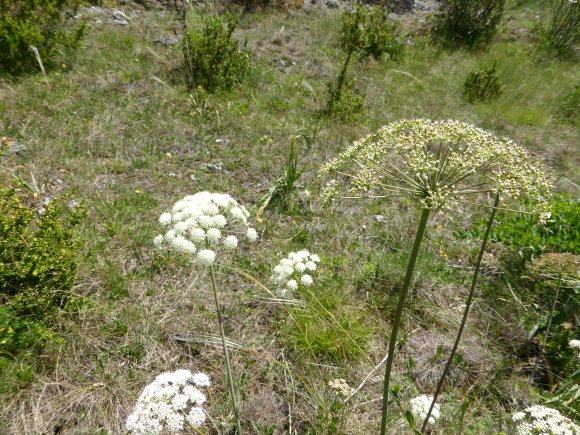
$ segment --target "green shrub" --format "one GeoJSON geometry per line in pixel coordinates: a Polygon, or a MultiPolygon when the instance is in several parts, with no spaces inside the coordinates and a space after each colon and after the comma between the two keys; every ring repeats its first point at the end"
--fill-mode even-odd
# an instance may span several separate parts
{"type": "Polygon", "coordinates": [[[75,236],[75,230],[83,213],[81,208],[77,207],[72,211],[63,199],[53,199],[45,207],[37,208],[35,203],[25,196],[21,183],[16,183],[0,192],[0,300],[3,304],[0,313],[0,354],[11,354],[40,344],[50,335],[45,322],[60,309],[66,309],[72,300],[71,291],[75,279],[77,267],[76,258],[79,241],[75,236]]]}
{"type": "Polygon", "coordinates": [[[12,75],[17,75],[34,71],[39,71],[39,64],[30,46],[37,47],[44,69],[50,69],[64,62],[69,62],[69,58],[78,47],[81,39],[85,33],[85,23],[80,23],[71,31],[64,30],[64,9],[75,5],[76,0],[0,0],[0,70],[12,75]]]}
{"type": "Polygon", "coordinates": [[[369,7],[365,6],[360,3],[356,3],[354,10],[345,10],[341,16],[342,25],[341,32],[341,45],[346,52],[356,51],[361,59],[372,55],[375,59],[381,59],[384,55],[390,60],[399,60],[403,53],[404,45],[400,39],[398,32],[398,26],[389,19],[387,9],[381,6],[369,7]]]}
{"type": "Polygon", "coordinates": [[[331,82],[327,84],[328,91],[327,114],[338,120],[346,122],[355,122],[360,116],[364,115],[364,110],[365,94],[356,88],[356,83],[354,79],[346,79],[337,83],[331,82]]]}
{"type": "Polygon", "coordinates": [[[486,102],[496,98],[502,93],[502,84],[497,75],[496,70],[496,63],[494,62],[493,66],[488,69],[470,72],[464,83],[463,95],[468,101],[473,103],[477,101],[486,102]]]}
{"type": "Polygon", "coordinates": [[[240,50],[238,42],[233,35],[237,22],[233,17],[221,17],[213,15],[198,15],[191,8],[185,22],[183,38],[181,44],[187,85],[193,89],[200,86],[207,91],[213,91],[217,89],[229,90],[235,84],[241,81],[245,77],[250,65],[248,52],[240,50]]]}
{"type": "Polygon", "coordinates": [[[505,0],[445,0],[442,4],[440,11],[435,15],[433,33],[436,37],[446,44],[454,46],[462,46],[473,47],[484,44],[490,41],[497,31],[497,27],[503,15],[505,0]]]}
{"type": "MultiPolygon", "coordinates": [[[[580,210],[580,200],[566,195],[557,195],[550,201],[551,211],[551,219],[544,225],[540,225],[537,217],[527,214],[497,212],[496,221],[491,233],[492,241],[500,242],[509,248],[515,249],[523,260],[530,260],[545,252],[567,252],[576,254],[580,253],[580,210]]],[[[487,220],[485,219],[475,224],[471,233],[479,237],[484,233],[487,220]]]]}
{"type": "Polygon", "coordinates": [[[577,120],[580,115],[580,86],[576,85],[574,91],[573,91],[565,96],[562,100],[560,104],[560,113],[566,118],[573,120],[577,120]]]}
{"type": "Polygon", "coordinates": [[[540,25],[541,29],[541,47],[547,51],[557,55],[565,55],[569,53],[573,47],[580,40],[580,2],[571,0],[549,0],[542,2],[543,12],[540,16],[541,21],[540,25]]]}

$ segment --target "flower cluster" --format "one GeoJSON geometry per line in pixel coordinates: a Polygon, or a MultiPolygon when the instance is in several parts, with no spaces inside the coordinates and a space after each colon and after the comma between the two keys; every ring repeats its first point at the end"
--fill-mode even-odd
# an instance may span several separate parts
{"type": "Polygon", "coordinates": [[[211,384],[209,377],[203,373],[192,374],[189,370],[182,369],[174,372],[161,373],[151,384],[147,385],[141,394],[133,411],[126,421],[126,427],[127,431],[134,434],[151,435],[165,433],[178,433],[189,427],[199,427],[205,422],[206,416],[202,406],[206,401],[206,396],[199,388],[207,387],[211,384]]]}
{"type": "MultiPolygon", "coordinates": [[[[424,421],[426,417],[432,402],[434,401],[432,396],[421,395],[410,400],[411,412],[416,419],[418,419],[420,424],[424,421]]],[[[440,418],[440,405],[435,403],[430,417],[428,423],[433,424],[440,418]]]]}
{"type": "Polygon", "coordinates": [[[328,385],[330,388],[337,396],[346,398],[351,395],[355,390],[347,383],[345,379],[339,378],[340,379],[335,379],[329,382],[328,385]]]}
{"type": "Polygon", "coordinates": [[[573,349],[578,349],[580,352],[580,340],[574,339],[568,343],[570,348],[573,349]]]}
{"type": "MultiPolygon", "coordinates": [[[[447,209],[464,198],[484,192],[494,191],[511,198],[527,197],[536,203],[535,212],[545,219],[549,217],[547,203],[554,181],[536,157],[507,138],[499,138],[488,132],[469,124],[453,120],[439,121],[417,119],[398,121],[382,127],[377,133],[369,135],[359,140],[336,158],[326,163],[320,170],[321,175],[341,177],[349,180],[351,194],[360,197],[383,197],[407,195],[421,202],[422,206],[434,210],[447,209]],[[349,173],[349,168],[354,168],[353,173],[349,173]]],[[[322,195],[327,201],[341,196],[337,179],[333,177],[322,195]]]]}
{"type": "Polygon", "coordinates": [[[292,252],[275,267],[271,279],[278,287],[277,292],[280,297],[286,298],[290,297],[300,284],[306,287],[312,286],[313,282],[312,274],[317,268],[317,264],[320,260],[319,255],[311,254],[306,250],[302,250],[297,252],[292,252]]]}
{"type": "Polygon", "coordinates": [[[189,195],[175,203],[171,211],[161,214],[159,221],[163,226],[170,227],[164,235],[159,235],[154,239],[154,243],[157,248],[166,247],[185,254],[195,255],[198,263],[204,266],[210,266],[215,261],[217,248],[221,245],[225,250],[235,250],[238,245],[238,237],[241,233],[251,242],[256,241],[258,236],[256,230],[248,225],[249,213],[244,206],[239,204],[228,194],[204,192],[200,192],[193,195],[189,195]]]}
{"type": "Polygon", "coordinates": [[[518,412],[512,415],[512,419],[516,425],[515,432],[518,435],[575,435],[580,433],[580,427],[554,409],[539,405],[535,405],[526,409],[522,412],[518,412]]]}

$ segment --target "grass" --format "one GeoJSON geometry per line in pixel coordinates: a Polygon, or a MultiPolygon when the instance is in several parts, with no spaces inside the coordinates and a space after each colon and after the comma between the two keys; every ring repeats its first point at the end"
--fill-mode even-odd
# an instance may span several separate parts
{"type": "MultiPolygon", "coordinates": [[[[210,340],[194,341],[196,334],[216,334],[210,287],[188,263],[153,251],[152,238],[158,233],[157,216],[178,198],[201,189],[229,192],[254,212],[286,160],[290,136],[314,130],[315,116],[325,106],[326,82],[336,75],[344,58],[338,43],[339,17],[336,11],[312,8],[290,12],[268,9],[242,17],[237,33],[252,51],[253,67],[246,82],[227,93],[204,94],[188,91],[179,76],[179,48],[155,45],[156,35],[169,34],[178,26],[171,14],[125,6],[123,10],[135,21],[128,26],[99,25],[92,20],[75,64],[68,71],[48,73],[48,86],[41,75],[0,82],[0,136],[9,136],[26,145],[23,154],[0,157],[0,178],[35,176],[45,196],[72,190],[88,207],[76,292],[87,297],[76,318],[61,318],[56,332],[60,338],[47,346],[40,358],[25,356],[0,361],[0,427],[8,432],[121,433],[124,421],[142,387],[161,371],[189,367],[211,373],[215,387],[211,397],[209,433],[226,433],[232,426],[222,359],[210,340]]],[[[225,310],[226,335],[242,347],[232,352],[233,371],[243,399],[242,420],[289,430],[289,420],[299,433],[327,418],[327,381],[342,377],[355,387],[384,356],[396,291],[402,280],[417,213],[409,203],[345,203],[338,209],[322,212],[315,200],[313,208],[287,214],[267,213],[258,228],[263,237],[260,245],[235,260],[266,285],[270,269],[281,255],[301,246],[323,257],[321,282],[315,290],[326,311],[307,294],[300,297],[309,302],[305,310],[260,304],[251,296],[263,292],[258,285],[224,269],[218,273],[225,310]],[[360,350],[344,335],[344,328],[354,337],[360,350]]],[[[558,116],[560,100],[573,90],[580,70],[575,60],[539,60],[530,36],[513,37],[513,29],[530,29],[538,6],[533,1],[512,6],[499,34],[486,51],[445,51],[417,33],[400,63],[352,62],[351,70],[366,93],[366,114],[355,123],[346,124],[327,119],[320,120],[316,139],[310,144],[296,140],[301,185],[316,193],[318,166],[356,139],[393,120],[408,117],[457,118],[505,135],[543,155],[559,176],[579,184],[576,126],[558,116]],[[463,80],[469,72],[497,60],[497,72],[505,87],[501,97],[489,103],[469,104],[461,98],[463,80]]],[[[452,222],[435,216],[418,265],[419,273],[404,324],[404,336],[419,327],[457,328],[444,303],[459,299],[469,271],[451,266],[469,260],[470,245],[444,236],[471,217],[467,215],[452,222]]],[[[374,376],[361,391],[344,424],[347,433],[360,434],[376,432],[380,410],[380,376],[374,376]]],[[[485,382],[464,415],[464,433],[489,433],[498,430],[499,416],[511,411],[511,405],[498,405],[485,382]]],[[[478,297],[473,329],[479,328],[495,354],[498,333],[518,321],[516,316],[502,317],[502,306],[485,292],[478,297]]],[[[418,392],[405,374],[405,360],[395,360],[395,383],[401,383],[403,398],[418,392]]],[[[456,430],[457,420],[448,416],[441,427],[442,433],[456,430]]],[[[445,399],[451,403],[461,403],[457,391],[445,399]]],[[[405,426],[394,416],[392,426],[401,432],[405,426]]],[[[501,296],[510,301],[510,293],[503,288],[501,296]]],[[[402,26],[409,32],[414,28],[405,21],[402,26]]]]}

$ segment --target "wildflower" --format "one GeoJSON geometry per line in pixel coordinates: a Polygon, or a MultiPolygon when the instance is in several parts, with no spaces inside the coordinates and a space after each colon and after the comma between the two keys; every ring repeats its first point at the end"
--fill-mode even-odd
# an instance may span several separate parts
{"type": "Polygon", "coordinates": [[[570,348],[575,349],[579,349],[580,351],[580,340],[572,339],[568,344],[570,348]]]}
{"type": "Polygon", "coordinates": [[[234,250],[238,245],[238,240],[236,236],[230,235],[225,238],[223,242],[224,247],[229,250],[234,250]]]}
{"type": "MultiPolygon", "coordinates": [[[[421,395],[410,400],[411,412],[415,418],[420,420],[422,422],[427,416],[428,411],[433,401],[433,397],[431,396],[421,395]]],[[[435,424],[435,423],[440,417],[440,404],[435,404],[428,422],[431,424],[435,424]]]]}
{"type": "Polygon", "coordinates": [[[278,285],[277,294],[281,297],[291,297],[292,293],[298,289],[299,283],[305,287],[310,287],[314,282],[313,277],[309,274],[303,272],[316,270],[316,264],[314,260],[321,261],[317,255],[311,254],[306,250],[302,250],[297,252],[290,252],[287,257],[280,260],[279,264],[274,267],[271,281],[278,285]]]}
{"type": "Polygon", "coordinates": [[[169,227],[165,234],[156,236],[153,244],[158,248],[166,247],[181,253],[192,255],[197,254],[198,263],[205,265],[211,265],[218,254],[217,249],[218,242],[223,239],[223,245],[226,250],[236,249],[238,245],[238,238],[230,233],[239,233],[241,226],[248,240],[254,242],[257,238],[257,232],[249,226],[247,221],[249,214],[247,210],[239,204],[229,195],[219,193],[199,192],[193,195],[188,195],[174,204],[170,212],[162,213],[159,218],[160,225],[169,227]]]}
{"type": "Polygon", "coordinates": [[[351,395],[355,390],[347,383],[345,379],[339,378],[340,379],[335,379],[329,382],[328,384],[331,389],[338,396],[347,397],[351,395]]]}
{"type": "MultiPolygon", "coordinates": [[[[465,198],[482,192],[499,191],[505,197],[517,198],[525,196],[533,200],[536,204],[534,211],[544,219],[550,218],[547,203],[554,182],[536,157],[507,138],[499,138],[488,132],[469,124],[453,120],[435,121],[423,119],[397,121],[382,127],[377,133],[369,135],[357,141],[340,155],[323,166],[320,171],[321,175],[347,173],[349,165],[356,165],[355,173],[349,175],[351,193],[360,197],[381,197],[407,195],[419,201],[423,207],[435,210],[448,209],[465,198]]],[[[329,182],[323,196],[327,199],[333,199],[340,196],[338,181],[334,179],[329,182]]]]}
{"type": "Polygon", "coordinates": [[[514,432],[518,435],[544,434],[573,435],[580,433],[580,427],[576,425],[573,421],[562,415],[557,410],[540,405],[535,405],[512,415],[512,421],[516,424],[514,432]]]}
{"type": "Polygon", "coordinates": [[[203,373],[192,374],[189,370],[179,370],[174,372],[170,372],[159,374],[152,383],[146,386],[140,395],[133,411],[126,420],[126,430],[131,434],[148,435],[167,433],[178,433],[183,431],[185,422],[195,427],[201,426],[205,421],[206,416],[202,406],[208,398],[199,388],[210,387],[209,377],[203,373]]]}
{"type": "Polygon", "coordinates": [[[214,251],[207,249],[203,250],[198,251],[197,260],[200,265],[208,267],[212,265],[215,260],[216,255],[214,251]]]}

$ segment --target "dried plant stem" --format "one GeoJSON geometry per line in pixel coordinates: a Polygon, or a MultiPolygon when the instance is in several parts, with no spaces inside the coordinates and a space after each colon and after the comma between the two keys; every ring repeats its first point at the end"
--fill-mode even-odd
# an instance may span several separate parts
{"type": "Polygon", "coordinates": [[[235,387],[229,357],[221,312],[221,307],[219,301],[215,273],[215,265],[210,265],[210,274],[216,309],[222,342],[223,350],[226,366],[228,383],[233,409],[238,434],[241,435],[242,433],[238,407],[235,387]]]}
{"type": "Polygon", "coordinates": [[[399,293],[399,298],[389,343],[387,361],[386,360],[383,395],[382,412],[382,417],[380,435],[386,435],[386,429],[388,405],[389,383],[392,366],[397,339],[398,329],[401,321],[402,313],[409,288],[410,288],[418,254],[425,232],[431,209],[425,208],[422,211],[420,220],[410,258],[408,264],[405,279],[402,287],[399,293]]]}
{"type": "Polygon", "coordinates": [[[476,263],[475,269],[473,275],[470,289],[460,326],[452,349],[441,377],[438,383],[434,394],[433,399],[426,417],[423,422],[421,432],[424,432],[444,382],[452,364],[456,352],[466,323],[473,297],[481,265],[482,259],[491,230],[495,217],[500,198],[499,191],[495,197],[494,204],[492,210],[476,263]]]}

